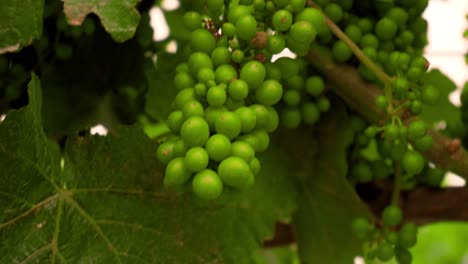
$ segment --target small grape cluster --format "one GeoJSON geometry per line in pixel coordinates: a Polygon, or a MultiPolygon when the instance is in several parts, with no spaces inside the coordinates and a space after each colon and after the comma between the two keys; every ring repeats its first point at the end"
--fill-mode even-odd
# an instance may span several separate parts
{"type": "Polygon", "coordinates": [[[270,140],[269,134],[276,130],[280,122],[280,117],[274,105],[286,104],[281,114],[282,125],[289,128],[295,128],[303,121],[308,124],[313,124],[318,120],[322,111],[327,111],[330,107],[330,102],[322,94],[325,87],[323,79],[317,75],[307,78],[304,74],[305,64],[303,60],[284,57],[272,62],[272,57],[288,47],[298,55],[305,55],[319,30],[326,28],[323,14],[315,9],[305,7],[305,1],[240,1],[239,5],[233,2],[226,6],[222,0],[206,1],[206,9],[209,17],[203,17],[200,13],[193,11],[186,13],[184,17],[184,24],[191,32],[189,43],[190,53],[186,61],[177,66],[174,84],[179,91],[173,102],[173,110],[168,117],[167,124],[173,134],[158,147],[157,154],[160,161],[167,165],[164,180],[165,187],[181,186],[194,176],[192,182],[193,193],[203,200],[212,200],[218,198],[226,187],[242,190],[249,189],[254,183],[255,176],[260,170],[260,163],[256,155],[266,150],[270,140]]]}
{"type": "MultiPolygon", "coordinates": [[[[73,40],[74,40],[83,36],[88,36],[93,34],[95,30],[96,26],[94,21],[90,18],[86,18],[80,26],[73,26],[69,25],[64,15],[60,14],[57,18],[56,23],[57,34],[61,33],[62,34],[59,42],[55,44],[55,56],[57,59],[65,61],[70,59],[73,55],[73,40]]],[[[44,36],[40,41],[49,41],[44,36]]],[[[47,43],[42,43],[42,46],[47,46],[47,43]]]]}
{"type": "Polygon", "coordinates": [[[405,223],[400,226],[403,218],[402,210],[397,205],[388,205],[382,213],[382,217],[383,227],[380,229],[376,229],[374,224],[371,224],[367,218],[356,218],[352,224],[352,229],[355,235],[360,239],[365,242],[365,253],[368,260],[376,258],[382,261],[388,261],[395,257],[399,264],[410,264],[412,261],[412,256],[408,249],[412,248],[417,242],[417,236],[418,230],[417,226],[411,223],[405,223]],[[399,227],[397,231],[396,226],[399,226],[399,227]]]}

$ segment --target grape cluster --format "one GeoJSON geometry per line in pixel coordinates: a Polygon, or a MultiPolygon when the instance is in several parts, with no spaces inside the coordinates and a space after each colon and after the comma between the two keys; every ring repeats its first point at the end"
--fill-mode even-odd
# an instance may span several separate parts
{"type": "Polygon", "coordinates": [[[417,236],[418,230],[417,226],[411,223],[405,223],[401,225],[403,217],[401,209],[395,205],[387,206],[382,213],[383,228],[376,230],[375,225],[371,224],[367,218],[356,218],[352,224],[352,229],[356,236],[363,241],[366,241],[367,260],[376,258],[382,261],[388,261],[395,257],[399,264],[410,264],[412,261],[412,256],[408,249],[412,248],[417,242],[417,236]],[[395,228],[399,226],[398,230],[395,228]]]}
{"type": "Polygon", "coordinates": [[[305,7],[305,1],[240,1],[240,4],[231,3],[227,5],[222,1],[206,1],[206,16],[194,11],[187,12],[184,17],[184,24],[190,31],[188,59],[176,67],[175,86],[179,91],[173,102],[173,111],[169,114],[167,123],[173,134],[158,147],[157,154],[160,161],[167,165],[164,180],[165,187],[180,186],[193,177],[192,188],[194,194],[204,200],[213,200],[220,196],[225,187],[241,190],[249,189],[254,183],[254,179],[261,166],[256,154],[266,150],[269,144],[270,134],[276,130],[280,123],[289,128],[296,128],[303,122],[307,124],[313,124],[318,121],[321,112],[327,111],[330,107],[330,102],[322,95],[325,88],[324,80],[319,75],[309,77],[305,75],[306,64],[304,60],[285,57],[272,61],[273,56],[288,48],[300,56],[305,55],[318,32],[326,30],[324,17],[320,11],[305,7]],[[282,109],[279,116],[276,106],[282,109]]]}

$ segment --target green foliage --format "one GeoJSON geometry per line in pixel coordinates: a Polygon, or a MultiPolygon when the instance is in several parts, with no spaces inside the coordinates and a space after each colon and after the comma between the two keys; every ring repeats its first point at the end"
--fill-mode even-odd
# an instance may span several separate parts
{"type": "Polygon", "coordinates": [[[62,0],[64,4],[64,12],[66,15],[70,24],[76,26],[81,25],[88,14],[93,13],[99,17],[106,31],[110,33],[115,41],[119,42],[123,42],[133,37],[136,31],[141,16],[134,6],[140,1],[136,0],[122,0],[118,1],[112,0],[62,0]]]}
{"type": "Polygon", "coordinates": [[[31,44],[33,40],[39,38],[42,33],[42,21],[44,0],[26,0],[22,1],[12,0],[3,0],[0,6],[0,54],[17,51],[31,44]]]}
{"type": "MultiPolygon", "coordinates": [[[[196,202],[191,195],[163,190],[162,185],[162,170],[154,155],[155,145],[137,127],[121,127],[107,136],[72,136],[67,140],[62,154],[56,144],[48,140],[42,130],[41,113],[42,96],[38,78],[34,75],[29,87],[30,102],[28,106],[17,111],[11,112],[0,126],[0,162],[1,166],[0,211],[5,212],[1,217],[0,232],[2,238],[0,246],[0,263],[11,263],[15,261],[54,262],[67,262],[72,263],[92,261],[99,263],[146,263],[155,261],[165,263],[248,263],[253,249],[258,248],[258,243],[271,236],[275,222],[279,219],[286,219],[294,207],[295,193],[287,167],[266,168],[259,174],[256,186],[249,192],[241,195],[227,194],[225,198],[217,203],[196,202]]],[[[266,162],[278,163],[278,152],[271,151],[261,158],[266,162]]]]}
{"type": "Polygon", "coordinates": [[[297,158],[300,163],[296,173],[301,180],[301,188],[298,203],[298,208],[293,217],[294,227],[301,259],[307,263],[351,263],[353,258],[361,252],[360,244],[352,233],[351,224],[354,217],[369,215],[366,208],[356,195],[346,178],[347,171],[346,156],[347,149],[353,138],[353,134],[349,124],[349,118],[341,105],[334,105],[335,111],[325,116],[318,126],[315,139],[309,137],[311,130],[306,130],[293,134],[294,141],[286,140],[285,144],[289,145],[289,154],[297,158]]]}

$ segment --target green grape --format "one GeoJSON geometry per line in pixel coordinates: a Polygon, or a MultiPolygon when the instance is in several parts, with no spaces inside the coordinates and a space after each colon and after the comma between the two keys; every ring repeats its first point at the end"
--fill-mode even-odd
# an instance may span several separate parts
{"type": "Polygon", "coordinates": [[[61,60],[70,60],[73,55],[73,48],[69,45],[60,43],[56,45],[55,53],[56,57],[61,60]]]}
{"type": "Polygon", "coordinates": [[[297,61],[291,58],[287,57],[281,57],[274,62],[274,65],[277,65],[281,74],[282,78],[286,79],[290,78],[295,75],[298,74],[299,70],[299,66],[297,61]]]}
{"type": "Polygon", "coordinates": [[[377,134],[378,130],[376,126],[370,126],[366,128],[364,132],[367,137],[372,138],[377,134]]]}
{"type": "Polygon", "coordinates": [[[382,218],[383,222],[386,226],[392,227],[398,225],[402,221],[403,215],[401,210],[398,206],[394,205],[390,205],[385,208],[382,214],[382,218]]]}
{"type": "Polygon", "coordinates": [[[181,136],[184,141],[188,147],[201,146],[205,145],[208,139],[209,135],[209,128],[207,122],[202,118],[198,116],[192,116],[186,120],[183,124],[181,128],[181,136]]]}
{"type": "Polygon", "coordinates": [[[236,79],[237,77],[237,72],[235,68],[233,66],[229,65],[222,65],[218,67],[215,72],[215,78],[217,83],[220,84],[222,83],[227,84],[236,79]]]}
{"type": "Polygon", "coordinates": [[[311,125],[316,123],[319,119],[320,117],[320,111],[318,107],[314,103],[310,102],[307,102],[303,104],[301,108],[302,116],[304,123],[311,125]]]}
{"type": "Polygon", "coordinates": [[[225,104],[227,96],[226,93],[225,89],[224,89],[220,86],[212,86],[207,92],[207,101],[209,105],[215,107],[219,107],[225,104]]]}
{"type": "Polygon", "coordinates": [[[388,261],[393,258],[394,254],[394,250],[391,244],[388,243],[384,241],[382,241],[377,248],[376,253],[379,260],[384,261],[388,261]]]}
{"type": "Polygon", "coordinates": [[[324,90],[325,88],[325,84],[323,80],[320,76],[311,76],[306,80],[305,85],[306,92],[312,96],[316,97],[321,94],[324,90]]]}
{"type": "Polygon", "coordinates": [[[266,79],[269,79],[280,80],[282,76],[281,70],[277,64],[269,63],[265,63],[266,71],[266,79]]]}
{"type": "Polygon", "coordinates": [[[189,72],[189,68],[188,63],[184,62],[185,63],[181,63],[176,66],[176,73],[185,72],[189,72]]]}
{"type": "Polygon", "coordinates": [[[425,175],[424,181],[430,186],[436,187],[440,187],[442,180],[444,179],[445,173],[446,172],[439,168],[432,168],[428,169],[425,175]]]}
{"type": "Polygon", "coordinates": [[[420,153],[412,151],[407,151],[404,155],[402,159],[402,166],[405,170],[409,174],[413,175],[421,173],[424,167],[425,163],[424,159],[420,153]]]}
{"type": "Polygon", "coordinates": [[[362,34],[364,35],[372,32],[373,30],[373,26],[374,24],[372,20],[368,18],[360,18],[357,23],[357,25],[360,29],[362,34]]]}
{"type": "Polygon", "coordinates": [[[238,138],[238,140],[246,143],[250,145],[254,150],[254,151],[258,152],[260,148],[260,143],[258,138],[251,134],[246,134],[238,138]]]}
{"type": "Polygon", "coordinates": [[[422,90],[421,98],[424,103],[431,105],[433,105],[437,103],[440,97],[440,93],[438,89],[431,85],[427,85],[423,87],[422,90]]]}
{"type": "Polygon", "coordinates": [[[362,36],[362,33],[360,28],[359,27],[359,26],[351,24],[346,27],[344,31],[345,33],[353,42],[358,43],[359,43],[362,36]]]}
{"type": "Polygon", "coordinates": [[[257,117],[256,113],[253,109],[248,107],[242,106],[235,110],[236,115],[238,116],[241,121],[241,132],[246,133],[251,131],[256,127],[257,121],[257,117]]]}
{"type": "Polygon", "coordinates": [[[376,99],[376,105],[379,109],[384,110],[386,109],[388,105],[388,101],[386,97],[384,96],[377,96],[376,99]]]}
{"type": "Polygon", "coordinates": [[[205,117],[204,116],[204,109],[202,105],[198,101],[194,100],[188,102],[184,105],[182,110],[184,118],[187,119],[190,117],[195,116],[205,117]]]}
{"type": "Polygon", "coordinates": [[[403,94],[407,92],[409,87],[409,84],[406,78],[402,77],[398,77],[394,80],[393,84],[393,88],[395,92],[399,94],[403,94]]]}
{"type": "Polygon", "coordinates": [[[215,122],[217,118],[218,118],[220,114],[228,110],[225,106],[217,107],[210,106],[205,109],[205,119],[209,126],[210,130],[211,131],[215,131],[215,122]]]}
{"type": "Polygon", "coordinates": [[[213,63],[211,59],[207,54],[200,52],[196,52],[191,54],[188,60],[188,66],[190,71],[192,75],[196,76],[198,72],[199,71],[204,68],[214,69],[213,68],[213,63]]]}
{"type": "Polygon", "coordinates": [[[268,109],[263,105],[257,104],[255,104],[250,106],[250,108],[254,111],[256,118],[256,127],[259,128],[266,128],[268,124],[269,120],[269,116],[268,109]]]}
{"type": "Polygon", "coordinates": [[[387,124],[385,127],[385,137],[390,140],[395,139],[398,137],[399,131],[399,127],[397,125],[393,124],[387,124]]]}
{"type": "Polygon", "coordinates": [[[156,154],[159,161],[166,165],[168,163],[173,159],[174,155],[174,142],[170,141],[165,141],[167,142],[164,142],[158,146],[156,154]]]}
{"type": "Polygon", "coordinates": [[[177,73],[174,79],[174,83],[176,88],[180,90],[187,88],[192,88],[195,84],[195,82],[189,73],[185,72],[181,72],[177,73]]]}
{"type": "Polygon", "coordinates": [[[230,97],[229,96],[226,100],[225,106],[226,106],[229,111],[234,111],[240,107],[244,106],[245,104],[244,100],[237,100],[230,97]]]}
{"type": "Polygon", "coordinates": [[[321,112],[325,112],[329,111],[329,110],[331,106],[330,102],[327,97],[322,97],[317,100],[317,104],[318,108],[321,112]]]}
{"type": "Polygon", "coordinates": [[[270,107],[267,107],[268,114],[267,118],[268,118],[266,123],[264,125],[264,129],[268,132],[273,132],[278,128],[279,124],[279,116],[277,111],[273,107],[269,106],[270,107]]]}
{"type": "Polygon", "coordinates": [[[298,90],[304,89],[305,81],[303,77],[299,75],[295,75],[285,80],[285,84],[288,88],[298,90]]]}
{"type": "Polygon", "coordinates": [[[239,39],[246,40],[250,40],[255,34],[257,30],[257,23],[254,17],[250,15],[246,15],[239,18],[238,19],[236,23],[236,28],[237,36],[239,39]]]}
{"type": "Polygon", "coordinates": [[[386,230],[385,236],[386,242],[387,240],[390,244],[395,245],[398,243],[398,237],[397,233],[393,232],[395,231],[390,230],[386,230]]]}
{"type": "Polygon", "coordinates": [[[230,139],[233,139],[239,135],[241,131],[241,121],[240,119],[235,113],[226,111],[226,112],[220,114],[216,120],[215,123],[216,132],[225,135],[230,139]]]}
{"type": "Polygon", "coordinates": [[[224,0],[206,0],[206,5],[209,11],[215,14],[220,14],[224,6],[224,0]]]}
{"type": "Polygon", "coordinates": [[[408,128],[408,133],[409,137],[415,139],[423,137],[426,133],[427,132],[427,128],[426,123],[422,120],[416,120],[411,123],[408,128]]]}
{"type": "Polygon", "coordinates": [[[289,3],[288,8],[289,8],[294,12],[299,12],[303,10],[306,4],[306,0],[290,0],[289,3]]]}
{"type": "Polygon", "coordinates": [[[269,136],[266,130],[262,129],[257,129],[250,133],[250,135],[254,136],[257,140],[257,144],[255,150],[257,152],[261,152],[265,151],[268,147],[270,142],[269,136]]]}
{"type": "Polygon", "coordinates": [[[366,127],[366,123],[361,117],[353,115],[352,117],[351,115],[350,122],[351,123],[350,125],[352,129],[356,132],[360,132],[364,130],[366,127]]]}
{"type": "Polygon", "coordinates": [[[253,173],[250,171],[250,167],[242,158],[238,157],[230,156],[232,157],[227,158],[221,162],[218,168],[218,173],[220,177],[225,184],[238,189],[244,190],[249,188],[253,185],[254,179],[253,173]]]}
{"type": "Polygon", "coordinates": [[[244,52],[241,50],[237,49],[232,52],[231,57],[232,61],[236,63],[241,63],[243,61],[244,57],[244,52]]]}
{"type": "Polygon", "coordinates": [[[184,21],[184,25],[191,31],[192,31],[201,27],[202,23],[202,18],[200,14],[194,11],[190,11],[186,13],[185,14],[183,19],[184,21]]]}
{"type": "Polygon", "coordinates": [[[333,58],[335,58],[335,60],[342,63],[347,61],[352,58],[353,54],[353,53],[349,47],[341,40],[338,40],[333,46],[332,48],[333,58]]]}
{"type": "Polygon", "coordinates": [[[249,165],[250,166],[250,170],[251,170],[254,176],[258,175],[258,172],[259,174],[261,168],[261,164],[260,162],[257,158],[253,158],[249,165]]]}
{"type": "Polygon", "coordinates": [[[232,146],[230,141],[229,138],[224,135],[220,134],[213,134],[208,140],[206,144],[205,148],[210,158],[215,161],[221,161],[225,159],[231,155],[232,146]]]}
{"type": "Polygon", "coordinates": [[[423,108],[422,102],[418,100],[414,100],[411,104],[411,112],[414,114],[420,114],[422,112],[423,108]]]}
{"type": "MultiPolygon", "coordinates": [[[[391,159],[395,160],[396,161],[400,161],[403,157],[403,156],[407,151],[407,149],[408,147],[406,142],[398,141],[399,142],[394,142],[394,143],[391,150],[391,159]]],[[[399,130],[398,133],[399,135],[399,130]]]]}
{"type": "Polygon", "coordinates": [[[164,185],[166,188],[181,185],[185,183],[191,176],[191,172],[186,168],[184,158],[180,157],[179,157],[170,161],[166,168],[164,179],[164,185]]]}
{"type": "MultiPolygon", "coordinates": [[[[202,68],[202,69],[198,71],[197,78],[197,80],[201,83],[207,84],[210,80],[211,81],[215,80],[215,74],[212,69],[208,68],[202,68]]],[[[194,87],[194,84],[189,84],[191,85],[183,88],[194,87]]]]}
{"type": "Polygon", "coordinates": [[[432,148],[434,141],[431,135],[425,135],[424,136],[415,140],[414,141],[413,143],[415,148],[420,151],[426,151],[432,148]]]}
{"type": "Polygon", "coordinates": [[[236,100],[242,100],[246,98],[247,98],[249,92],[249,88],[247,83],[244,81],[239,79],[231,82],[228,87],[228,92],[231,97],[236,100]]]}
{"type": "Polygon", "coordinates": [[[211,32],[205,29],[196,29],[191,33],[190,40],[190,47],[191,47],[193,51],[199,52],[203,52],[208,54],[212,54],[211,53],[216,46],[216,42],[215,38],[211,32]]]}
{"type": "Polygon", "coordinates": [[[372,180],[373,179],[373,175],[371,169],[368,164],[361,162],[360,163],[354,164],[351,170],[351,175],[359,182],[368,182],[372,180]]]}
{"type": "Polygon", "coordinates": [[[297,108],[287,108],[282,110],[281,117],[280,119],[283,126],[289,129],[294,129],[298,127],[299,127],[300,123],[301,123],[302,119],[301,111],[297,108]]]}
{"type": "Polygon", "coordinates": [[[211,59],[215,67],[217,67],[224,64],[229,64],[231,61],[231,54],[228,48],[223,46],[219,46],[221,47],[216,47],[211,54],[211,59]]]}
{"type": "Polygon", "coordinates": [[[273,15],[272,20],[272,24],[274,29],[280,31],[285,31],[289,30],[292,24],[293,19],[291,14],[289,11],[285,10],[279,10],[273,15]]]}
{"type": "Polygon", "coordinates": [[[250,89],[255,89],[261,86],[265,78],[266,72],[265,66],[261,63],[257,61],[253,60],[254,61],[250,61],[244,65],[241,69],[240,74],[240,79],[246,81],[249,86],[250,89]]]}
{"type": "Polygon", "coordinates": [[[249,15],[254,11],[252,7],[250,6],[241,5],[237,5],[237,6],[230,8],[229,7],[228,17],[228,21],[234,24],[236,24],[237,20],[241,17],[248,15],[249,15]]]}
{"type": "Polygon", "coordinates": [[[267,80],[262,83],[262,84],[256,91],[255,93],[255,97],[259,103],[266,105],[273,105],[280,101],[283,93],[283,89],[282,86],[278,81],[274,80],[267,80]]]}
{"type": "Polygon", "coordinates": [[[360,43],[361,48],[365,48],[368,47],[376,49],[378,49],[379,45],[379,41],[375,35],[371,34],[366,34],[362,36],[360,43]]]}
{"type": "Polygon", "coordinates": [[[168,121],[167,122],[168,126],[173,133],[177,133],[179,132],[184,120],[184,115],[182,111],[178,110],[171,112],[168,117],[168,121]]]}
{"type": "Polygon", "coordinates": [[[326,5],[324,11],[325,13],[333,22],[338,23],[343,19],[344,14],[342,9],[339,5],[334,3],[331,3],[326,5]]]}
{"type": "Polygon", "coordinates": [[[412,262],[412,256],[410,252],[407,249],[399,247],[396,247],[395,250],[395,255],[397,260],[399,264],[411,264],[412,262]]]}
{"type": "Polygon", "coordinates": [[[194,89],[192,88],[188,88],[181,90],[176,96],[173,102],[173,108],[181,110],[186,103],[190,101],[195,100],[195,96],[194,89]]]}
{"type": "Polygon", "coordinates": [[[401,247],[406,248],[410,248],[417,244],[417,233],[418,229],[417,229],[416,225],[415,225],[411,223],[405,223],[401,228],[398,233],[398,245],[401,247]]]}
{"type": "Polygon", "coordinates": [[[313,25],[319,34],[320,33],[326,32],[328,29],[325,22],[325,18],[322,13],[322,12],[314,8],[306,8],[296,15],[295,20],[296,21],[306,21],[313,25]]]}
{"type": "Polygon", "coordinates": [[[403,8],[399,7],[394,7],[388,11],[386,15],[386,17],[390,19],[396,23],[399,27],[403,27],[406,25],[408,18],[408,14],[403,8]]]}
{"type": "Polygon", "coordinates": [[[298,21],[293,24],[290,29],[289,32],[290,39],[296,42],[302,43],[306,43],[307,44],[312,42],[315,38],[317,33],[314,27],[309,22],[305,21],[298,21]]]}
{"type": "Polygon", "coordinates": [[[185,166],[189,171],[194,172],[199,172],[205,169],[208,165],[209,161],[209,157],[207,152],[204,148],[200,147],[193,147],[186,152],[184,162],[185,162],[185,166]]]}
{"type": "Polygon", "coordinates": [[[283,100],[288,106],[290,106],[294,107],[299,105],[301,101],[301,95],[299,91],[295,90],[288,90],[284,93],[283,100]]]}
{"type": "Polygon", "coordinates": [[[211,170],[207,169],[196,174],[192,182],[192,189],[195,195],[199,198],[203,200],[214,200],[220,196],[223,190],[223,186],[222,182],[217,173],[211,170]]]}
{"type": "Polygon", "coordinates": [[[185,154],[187,150],[186,144],[185,143],[183,139],[179,138],[174,143],[174,157],[183,157],[185,154]]]}
{"type": "Polygon", "coordinates": [[[254,1],[252,0],[240,0],[239,4],[240,3],[242,5],[252,5],[254,1]]]}
{"type": "Polygon", "coordinates": [[[241,141],[237,141],[232,144],[232,154],[230,155],[234,156],[239,157],[243,159],[247,162],[250,163],[255,157],[255,152],[253,148],[248,143],[241,141]]]}
{"type": "Polygon", "coordinates": [[[222,24],[222,31],[223,35],[227,36],[228,37],[233,37],[236,33],[236,28],[234,24],[227,22],[222,24]]]}
{"type": "Polygon", "coordinates": [[[370,224],[367,218],[359,217],[357,218],[355,218],[352,222],[351,228],[353,232],[356,236],[357,237],[362,240],[366,239],[369,234],[370,226],[370,224]]]}
{"type": "Polygon", "coordinates": [[[271,35],[273,36],[269,36],[267,43],[267,50],[273,54],[277,54],[284,50],[285,46],[285,41],[283,37],[279,35],[271,35]]]}

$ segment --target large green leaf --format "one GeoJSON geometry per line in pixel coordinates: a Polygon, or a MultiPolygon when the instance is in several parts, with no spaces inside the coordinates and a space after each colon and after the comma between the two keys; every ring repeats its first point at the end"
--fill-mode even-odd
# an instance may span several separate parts
{"type": "Polygon", "coordinates": [[[14,52],[30,44],[34,39],[39,37],[42,33],[42,23],[44,0],[3,0],[0,4],[0,54],[8,52],[14,52]]]}
{"type": "Polygon", "coordinates": [[[62,0],[64,3],[64,12],[66,15],[70,24],[75,25],[81,25],[88,14],[93,13],[99,17],[104,27],[111,35],[116,42],[123,42],[133,37],[137,28],[140,19],[140,15],[135,6],[140,0],[62,0]]]}
{"type": "Polygon", "coordinates": [[[352,263],[354,257],[360,253],[360,243],[353,235],[351,231],[351,223],[354,217],[368,215],[367,210],[346,179],[347,168],[346,151],[353,138],[353,133],[350,126],[349,119],[342,105],[336,105],[333,112],[322,117],[314,140],[310,140],[311,133],[301,136],[293,137],[301,142],[294,149],[302,147],[301,155],[304,165],[299,176],[302,180],[302,193],[299,197],[298,204],[298,209],[294,216],[294,224],[300,256],[304,263],[332,263],[341,264],[352,263]]]}
{"type": "Polygon", "coordinates": [[[441,121],[445,120],[449,126],[457,126],[461,121],[461,114],[459,109],[451,103],[449,99],[450,93],[454,91],[457,88],[453,81],[451,80],[439,70],[436,69],[429,72],[425,75],[423,80],[424,84],[428,84],[432,85],[439,90],[440,94],[440,99],[436,104],[432,105],[424,105],[423,111],[420,117],[431,124],[441,121]]]}
{"type": "Polygon", "coordinates": [[[30,85],[30,105],[16,112],[11,112],[0,126],[0,211],[0,263],[26,262],[31,263],[234,263],[250,263],[253,251],[259,247],[264,239],[272,236],[275,222],[288,217],[295,205],[295,190],[288,173],[288,168],[280,165],[285,161],[276,151],[261,157],[265,164],[275,164],[264,168],[257,178],[255,187],[249,192],[238,194],[227,190],[219,201],[207,204],[196,201],[189,192],[169,192],[162,188],[162,167],[155,158],[155,143],[148,139],[139,128],[124,127],[104,136],[71,137],[64,147],[62,168],[58,148],[48,142],[42,130],[40,116],[40,90],[37,78],[33,76],[33,81],[30,85]]]}

